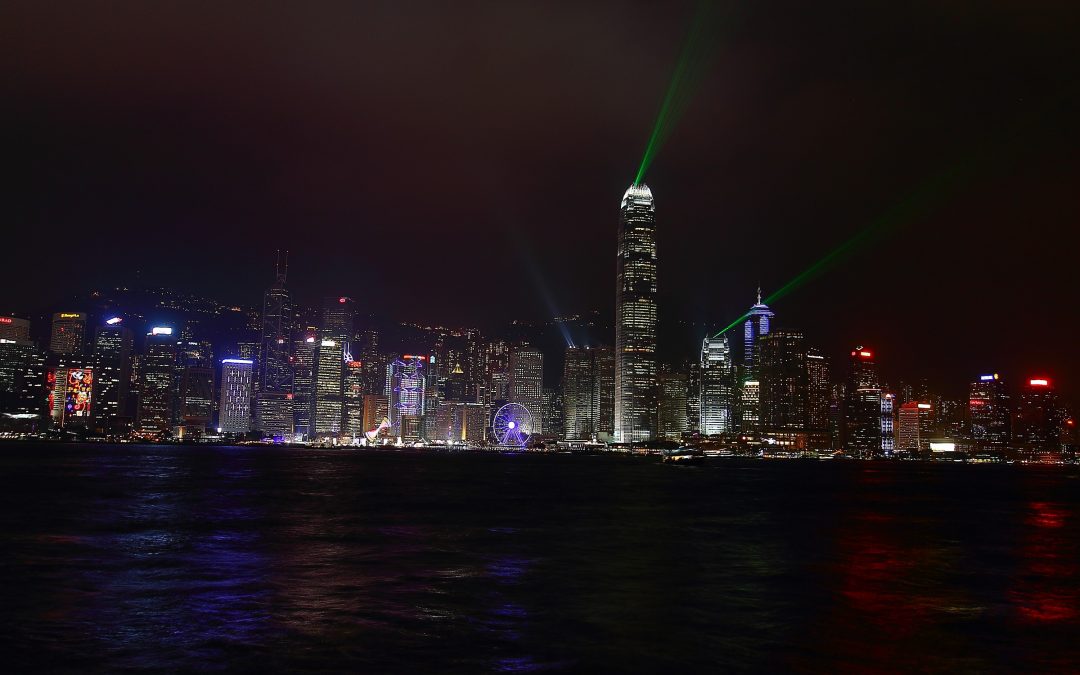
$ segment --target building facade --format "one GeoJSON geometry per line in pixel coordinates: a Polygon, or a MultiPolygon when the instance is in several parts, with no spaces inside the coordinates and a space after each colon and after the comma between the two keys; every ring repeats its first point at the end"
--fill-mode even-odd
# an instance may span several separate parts
{"type": "Polygon", "coordinates": [[[697,398],[699,413],[697,428],[702,435],[709,436],[734,433],[735,386],[736,370],[732,360],[729,342],[726,334],[703,339],[699,364],[699,389],[697,398]]]}
{"type": "Polygon", "coordinates": [[[252,420],[251,402],[253,397],[254,361],[250,359],[228,358],[222,360],[222,371],[219,404],[218,429],[223,434],[246,434],[251,430],[252,420]]]}
{"type": "Polygon", "coordinates": [[[650,190],[646,184],[636,184],[628,188],[622,199],[620,213],[616,286],[615,441],[622,443],[646,442],[655,438],[657,426],[656,388],[657,384],[657,264],[655,202],[650,190]]]}

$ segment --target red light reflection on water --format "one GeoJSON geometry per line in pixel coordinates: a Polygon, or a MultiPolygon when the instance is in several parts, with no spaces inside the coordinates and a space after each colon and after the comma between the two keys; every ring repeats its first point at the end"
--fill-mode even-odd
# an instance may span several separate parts
{"type": "Polygon", "coordinates": [[[1031,502],[1025,523],[1027,527],[1025,539],[1022,543],[1022,559],[1025,565],[1016,576],[1016,583],[1009,593],[1010,600],[1016,607],[1021,620],[1029,622],[1052,622],[1072,620],[1078,617],[1077,565],[1075,561],[1076,546],[1064,533],[1066,514],[1064,509],[1054,504],[1043,502],[1031,502]]]}

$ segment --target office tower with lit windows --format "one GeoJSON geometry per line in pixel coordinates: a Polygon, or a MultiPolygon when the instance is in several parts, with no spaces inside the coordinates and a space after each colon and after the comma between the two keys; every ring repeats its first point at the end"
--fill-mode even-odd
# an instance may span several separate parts
{"type": "Polygon", "coordinates": [[[22,420],[29,425],[33,425],[42,420],[46,412],[46,354],[34,341],[0,337],[0,414],[6,417],[5,422],[22,420]]]}
{"type": "Polygon", "coordinates": [[[189,365],[183,368],[180,381],[179,395],[178,436],[198,438],[212,423],[215,388],[214,368],[205,366],[189,365]]]}
{"type": "Polygon", "coordinates": [[[560,388],[543,388],[543,417],[544,433],[555,438],[563,438],[565,433],[565,419],[563,407],[564,398],[560,388]]]}
{"type": "Polygon", "coordinates": [[[120,319],[115,317],[108,320],[96,330],[93,343],[91,362],[94,369],[96,384],[93,418],[95,427],[105,432],[118,432],[130,429],[129,393],[132,371],[132,362],[134,350],[132,331],[123,326],[120,319]]]}
{"type": "Polygon", "coordinates": [[[286,284],[288,265],[288,252],[282,261],[279,251],[274,284],[265,292],[261,318],[260,351],[258,362],[258,374],[256,390],[255,425],[264,435],[291,439],[294,430],[293,389],[292,336],[296,314],[286,284]]]}
{"type": "Polygon", "coordinates": [[[662,368],[658,375],[658,435],[660,439],[670,441],[680,441],[688,429],[687,406],[688,376],[686,371],[666,370],[662,368]]]}
{"type": "Polygon", "coordinates": [[[30,324],[29,320],[10,316],[0,316],[0,339],[12,341],[30,341],[30,324]]]}
{"type": "Polygon", "coordinates": [[[344,342],[333,339],[324,338],[320,342],[316,352],[313,413],[312,414],[312,430],[309,435],[316,438],[336,437],[341,435],[344,410],[343,392],[344,360],[344,342]]]}
{"type": "Polygon", "coordinates": [[[897,420],[895,450],[900,451],[922,453],[927,453],[930,449],[930,440],[933,435],[933,407],[931,403],[912,400],[900,405],[897,420]]]}
{"type": "Polygon", "coordinates": [[[655,203],[650,189],[644,183],[632,185],[625,193],[621,202],[617,259],[616,303],[615,424],[615,441],[621,443],[645,442],[655,438],[657,423],[656,391],[657,379],[657,265],[655,203]]]}
{"type": "Polygon", "coordinates": [[[344,296],[324,298],[321,316],[320,332],[322,339],[329,339],[343,343],[350,343],[354,339],[356,307],[353,299],[344,296]]]}
{"type": "Polygon", "coordinates": [[[769,432],[785,431],[790,432],[805,431],[808,425],[808,409],[809,388],[805,341],[802,333],[791,331],[773,331],[760,336],[757,341],[756,366],[760,388],[761,428],[769,432]]]}
{"type": "Polygon", "coordinates": [[[690,433],[700,433],[701,369],[700,360],[696,360],[688,364],[687,371],[688,375],[687,394],[687,408],[686,412],[687,422],[687,431],[690,433]]]}
{"type": "Polygon", "coordinates": [[[427,385],[426,368],[427,356],[406,354],[392,361],[387,368],[387,378],[385,388],[388,393],[389,418],[391,425],[391,434],[403,442],[418,441],[421,433],[421,423],[426,411],[426,402],[427,385]]]}
{"type": "Polygon", "coordinates": [[[810,347],[807,351],[806,359],[807,381],[807,429],[816,432],[827,432],[829,428],[829,406],[831,398],[831,388],[829,380],[829,374],[828,361],[818,348],[810,347]]]}
{"type": "Polygon", "coordinates": [[[970,436],[977,449],[983,449],[1000,452],[1008,447],[1010,435],[1010,399],[1003,379],[996,373],[982,375],[970,384],[968,404],[970,436]]]}
{"type": "Polygon", "coordinates": [[[314,401],[313,393],[314,389],[315,358],[318,346],[318,339],[315,330],[309,330],[300,334],[294,342],[293,353],[293,419],[294,433],[301,438],[307,437],[311,431],[312,408],[314,401]]]}
{"type": "Polygon", "coordinates": [[[880,408],[881,450],[884,455],[888,457],[892,457],[895,447],[896,423],[896,398],[894,394],[883,392],[880,396],[880,408]]]}
{"type": "Polygon", "coordinates": [[[744,380],[739,391],[740,407],[740,423],[739,430],[742,435],[752,436],[761,433],[760,404],[760,380],[744,380]]]}
{"type": "Polygon", "coordinates": [[[700,385],[698,394],[699,412],[698,429],[702,435],[709,436],[731,433],[735,431],[734,419],[736,370],[731,355],[729,343],[726,334],[703,339],[699,363],[700,385]]]}
{"type": "Polygon", "coordinates": [[[610,440],[613,433],[614,413],[614,352],[608,347],[592,348],[571,346],[566,348],[562,384],[564,431],[563,436],[569,440],[610,440]]]}
{"type": "Polygon", "coordinates": [[[65,355],[80,354],[84,347],[84,339],[87,316],[82,312],[62,312],[53,314],[49,347],[52,354],[65,355]]]}
{"type": "Polygon", "coordinates": [[[361,361],[352,360],[345,363],[344,368],[343,401],[343,434],[355,439],[362,437],[364,430],[364,396],[367,392],[365,388],[365,379],[361,361]]]}
{"type": "Polygon", "coordinates": [[[172,426],[176,393],[175,389],[177,354],[176,340],[171,327],[153,327],[146,337],[144,351],[139,361],[138,384],[138,403],[136,429],[140,435],[151,437],[164,435],[171,430],[172,426]]]}
{"type": "Polygon", "coordinates": [[[755,368],[755,349],[758,339],[770,332],[770,326],[775,315],[769,307],[763,303],[760,287],[757,292],[757,300],[747,313],[747,318],[743,325],[743,359],[742,366],[744,377],[751,379],[757,379],[757,374],[755,368]]]}
{"type": "Polygon", "coordinates": [[[1061,452],[1062,425],[1064,421],[1064,411],[1052,381],[1045,377],[1028,378],[1018,394],[1013,420],[1013,446],[1019,451],[1022,458],[1030,460],[1043,458],[1061,452]]]}
{"type": "Polygon", "coordinates": [[[228,358],[222,360],[222,371],[219,404],[218,428],[222,434],[245,434],[250,431],[252,422],[251,403],[253,395],[254,363],[251,359],[228,358]]]}
{"type": "Polygon", "coordinates": [[[859,457],[874,457],[882,451],[881,409],[882,395],[873,353],[869,349],[859,346],[851,352],[848,376],[845,389],[845,431],[844,446],[847,451],[859,457]]]}
{"type": "Polygon", "coordinates": [[[532,425],[525,433],[536,435],[543,433],[544,398],[543,393],[543,356],[541,351],[527,344],[518,344],[511,350],[509,358],[509,372],[508,397],[510,402],[520,404],[528,409],[532,417],[532,425]]]}

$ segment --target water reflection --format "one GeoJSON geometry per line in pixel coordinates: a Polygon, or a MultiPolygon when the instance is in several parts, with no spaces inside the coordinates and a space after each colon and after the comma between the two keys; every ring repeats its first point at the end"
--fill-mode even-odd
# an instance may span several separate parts
{"type": "Polygon", "coordinates": [[[1029,622],[1060,622],[1076,619],[1080,580],[1077,573],[1077,542],[1065,529],[1068,514],[1062,505],[1038,501],[1027,505],[1026,524],[1020,556],[1023,564],[1016,577],[1010,596],[1022,620],[1029,622]]]}

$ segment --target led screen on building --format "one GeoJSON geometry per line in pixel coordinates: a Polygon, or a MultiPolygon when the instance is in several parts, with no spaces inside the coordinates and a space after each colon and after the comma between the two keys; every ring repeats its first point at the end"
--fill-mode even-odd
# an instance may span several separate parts
{"type": "Polygon", "coordinates": [[[84,369],[73,368],[67,371],[67,382],[65,400],[65,418],[90,416],[93,381],[92,370],[88,368],[84,369]]]}

